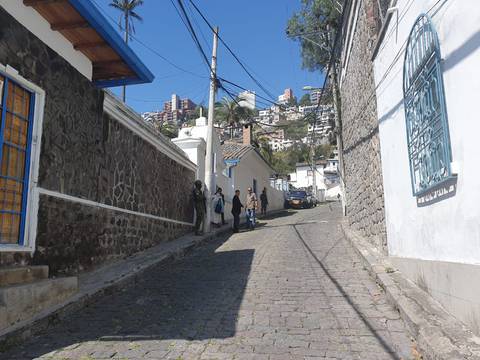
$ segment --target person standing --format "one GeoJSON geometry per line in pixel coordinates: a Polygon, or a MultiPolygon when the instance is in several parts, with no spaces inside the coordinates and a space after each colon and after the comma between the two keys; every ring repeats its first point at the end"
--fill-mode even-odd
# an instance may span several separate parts
{"type": "Polygon", "coordinates": [[[222,208],[221,217],[221,221],[222,225],[224,225],[226,224],[225,219],[225,213],[224,215],[225,207],[225,196],[224,196],[222,188],[219,187],[217,191],[219,191],[220,195],[221,195],[223,207],[222,208]]]}
{"type": "Polygon", "coordinates": [[[249,229],[253,230],[255,228],[255,224],[256,218],[255,220],[256,213],[255,215],[256,210],[258,207],[258,203],[256,195],[252,190],[253,189],[249,187],[247,190],[248,192],[246,198],[246,205],[245,203],[246,211],[247,225],[249,229]]]}
{"type": "Polygon", "coordinates": [[[222,215],[224,212],[224,201],[222,195],[222,189],[218,188],[212,201],[214,213],[213,222],[216,227],[220,227],[222,223],[222,215]]]}
{"type": "Polygon", "coordinates": [[[239,232],[239,228],[241,209],[244,207],[240,200],[239,195],[240,197],[240,190],[236,190],[234,196],[232,200],[232,208],[231,212],[233,216],[233,230],[234,234],[239,232]]]}
{"type": "Polygon", "coordinates": [[[196,180],[194,184],[193,196],[194,206],[196,214],[195,229],[195,235],[202,235],[201,227],[204,222],[206,210],[206,199],[203,191],[202,190],[202,183],[200,180],[196,180]]]}
{"type": "Polygon", "coordinates": [[[260,194],[261,211],[261,215],[264,216],[265,216],[267,212],[268,200],[266,192],[266,188],[264,188],[261,195],[260,194]]]}

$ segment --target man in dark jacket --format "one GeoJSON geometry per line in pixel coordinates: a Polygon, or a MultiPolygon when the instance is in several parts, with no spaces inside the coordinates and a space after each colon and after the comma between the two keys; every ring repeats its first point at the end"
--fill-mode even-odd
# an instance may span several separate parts
{"type": "Polygon", "coordinates": [[[234,220],[233,229],[234,233],[238,233],[239,231],[239,226],[241,210],[243,206],[239,198],[240,192],[239,190],[236,190],[232,202],[232,210],[231,210],[234,220]]]}
{"type": "Polygon", "coordinates": [[[195,229],[195,235],[202,235],[201,226],[204,221],[206,210],[206,199],[203,191],[202,190],[202,183],[200,180],[196,180],[194,184],[193,197],[194,205],[196,214],[195,229]]]}

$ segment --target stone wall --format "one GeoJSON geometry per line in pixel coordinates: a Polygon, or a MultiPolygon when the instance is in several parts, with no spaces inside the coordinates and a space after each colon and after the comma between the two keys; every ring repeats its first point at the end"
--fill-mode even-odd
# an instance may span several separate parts
{"type": "MultiPolygon", "coordinates": [[[[109,116],[103,110],[104,92],[96,87],[67,62],[27,30],[0,7],[0,63],[12,66],[25,78],[44,89],[46,93],[39,175],[39,186],[45,189],[115,207],[190,223],[193,219],[190,192],[195,175],[193,171],[176,162],[109,116]]],[[[49,265],[54,272],[73,272],[89,268],[104,261],[136,252],[163,241],[167,241],[188,231],[190,227],[85,205],[41,195],[38,225],[37,248],[33,262],[49,265]]],[[[0,265],[7,265],[31,261],[28,257],[17,254],[0,254],[0,265]]]]}
{"type": "Polygon", "coordinates": [[[41,194],[38,224],[37,248],[33,260],[35,264],[48,264],[52,274],[66,273],[70,274],[89,269],[104,262],[123,257],[148,248],[161,242],[173,240],[191,230],[190,226],[139,216],[117,211],[75,203],[41,194]]]}
{"type": "Polygon", "coordinates": [[[350,58],[341,89],[342,107],[342,131],[344,152],[345,182],[347,217],[352,229],[384,251],[386,251],[386,234],[382,175],[375,92],[375,83],[371,58],[375,40],[376,23],[373,17],[372,2],[363,0],[354,34],[350,58]]]}

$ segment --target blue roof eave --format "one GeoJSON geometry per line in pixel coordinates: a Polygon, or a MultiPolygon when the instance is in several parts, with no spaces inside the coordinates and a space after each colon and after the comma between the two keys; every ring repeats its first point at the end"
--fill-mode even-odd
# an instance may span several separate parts
{"type": "Polygon", "coordinates": [[[96,7],[90,1],[80,0],[68,0],[70,4],[74,7],[76,11],[80,13],[95,31],[99,34],[133,71],[137,76],[134,78],[122,78],[118,79],[93,82],[99,87],[109,87],[134,84],[150,83],[154,80],[154,76],[151,72],[114,29],[96,7]]]}

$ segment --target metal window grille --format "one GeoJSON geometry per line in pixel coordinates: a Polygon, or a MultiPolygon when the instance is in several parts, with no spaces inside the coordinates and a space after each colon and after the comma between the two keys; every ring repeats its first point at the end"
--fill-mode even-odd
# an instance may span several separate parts
{"type": "Polygon", "coordinates": [[[431,20],[427,15],[422,14],[417,19],[411,31],[408,41],[405,55],[403,84],[408,150],[411,174],[412,191],[414,196],[419,196],[451,177],[451,151],[442,72],[441,67],[441,56],[438,36],[431,20]]]}
{"type": "Polygon", "coordinates": [[[33,117],[35,98],[34,94],[26,90],[7,77],[0,75],[0,118],[1,122],[0,131],[0,244],[15,244],[24,245],[24,239],[29,175],[33,117]]]}

